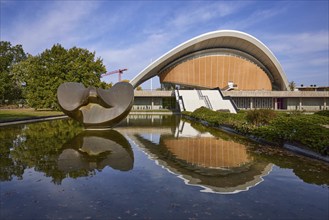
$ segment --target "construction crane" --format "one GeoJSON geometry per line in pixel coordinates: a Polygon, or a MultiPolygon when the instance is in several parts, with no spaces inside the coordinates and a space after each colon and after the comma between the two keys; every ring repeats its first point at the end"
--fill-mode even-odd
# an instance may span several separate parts
{"type": "Polygon", "coordinates": [[[126,67],[125,69],[120,69],[112,71],[106,73],[101,75],[101,77],[103,77],[109,75],[115,74],[118,73],[118,82],[122,81],[121,80],[121,76],[125,70],[126,71],[127,71],[126,67]]]}

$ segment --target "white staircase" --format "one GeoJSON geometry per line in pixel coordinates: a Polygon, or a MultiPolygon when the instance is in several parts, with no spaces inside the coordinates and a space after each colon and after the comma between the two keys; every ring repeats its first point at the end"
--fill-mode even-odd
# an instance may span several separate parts
{"type": "Polygon", "coordinates": [[[234,103],[233,102],[229,97],[224,97],[220,91],[218,90],[202,90],[202,94],[205,96],[207,96],[211,104],[213,110],[229,110],[230,113],[237,113],[237,110],[234,103]]]}
{"type": "Polygon", "coordinates": [[[231,113],[237,113],[237,109],[236,109],[235,105],[229,97],[223,97],[222,93],[218,90],[175,90],[176,100],[178,101],[180,108],[181,111],[190,111],[192,112],[197,109],[203,106],[210,109],[215,110],[227,110],[231,113]]]}

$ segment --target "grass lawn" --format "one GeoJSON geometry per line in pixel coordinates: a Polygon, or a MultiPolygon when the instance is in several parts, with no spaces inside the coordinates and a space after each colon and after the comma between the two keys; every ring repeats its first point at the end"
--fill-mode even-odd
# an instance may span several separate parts
{"type": "Polygon", "coordinates": [[[52,111],[38,110],[38,111],[31,109],[5,109],[7,110],[0,109],[0,122],[16,120],[17,119],[24,119],[36,117],[47,116],[51,116],[64,114],[62,112],[58,111],[52,111]]]}

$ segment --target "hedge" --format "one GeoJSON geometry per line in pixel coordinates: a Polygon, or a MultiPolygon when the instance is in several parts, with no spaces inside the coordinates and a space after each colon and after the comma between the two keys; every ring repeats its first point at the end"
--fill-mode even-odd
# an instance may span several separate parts
{"type": "Polygon", "coordinates": [[[241,111],[237,114],[233,114],[224,112],[213,111],[204,107],[202,107],[192,112],[183,112],[183,115],[187,115],[196,119],[200,119],[208,122],[212,126],[224,125],[232,128],[245,135],[252,135],[277,144],[281,145],[286,142],[295,144],[307,148],[325,155],[329,155],[329,118],[327,115],[327,111],[323,111],[310,115],[298,113],[280,113],[268,109],[264,109],[245,111],[241,111]]]}

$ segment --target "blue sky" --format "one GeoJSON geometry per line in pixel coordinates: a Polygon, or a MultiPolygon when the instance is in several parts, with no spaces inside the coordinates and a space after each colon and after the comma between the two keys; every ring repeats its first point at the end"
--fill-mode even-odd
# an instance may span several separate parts
{"type": "MultiPolygon", "coordinates": [[[[58,43],[67,48],[75,46],[95,51],[97,57],[101,57],[108,71],[124,68],[129,68],[122,76],[123,79],[131,79],[153,61],[171,49],[189,39],[210,31],[226,29],[242,31],[252,35],[267,45],[281,63],[289,81],[295,81],[298,85],[302,84],[306,85],[329,86],[329,33],[328,14],[329,8],[328,1],[202,1],[87,1],[16,1],[12,0],[8,1],[1,0],[0,35],[2,41],[10,41],[13,45],[22,44],[25,52],[35,55],[40,53],[58,43]]],[[[116,83],[118,79],[116,75],[104,77],[104,81],[116,83]]],[[[159,81],[157,77],[152,80],[153,89],[159,86],[159,81]]],[[[143,89],[150,89],[151,85],[150,80],[142,85],[143,89]]]]}

